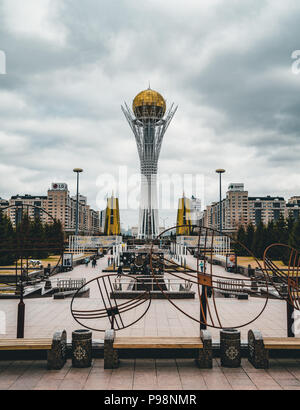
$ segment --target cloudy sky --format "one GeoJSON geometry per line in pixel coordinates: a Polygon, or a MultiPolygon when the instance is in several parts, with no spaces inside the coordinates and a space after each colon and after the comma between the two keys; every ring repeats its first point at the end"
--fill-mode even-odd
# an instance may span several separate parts
{"type": "MultiPolygon", "coordinates": [[[[159,167],[161,173],[204,175],[204,201],[208,203],[218,198],[218,184],[215,168],[225,167],[224,192],[230,182],[243,182],[251,195],[283,195],[286,199],[293,195],[300,195],[299,161],[300,153],[300,76],[293,65],[292,52],[300,49],[299,26],[300,0],[163,0],[0,0],[0,49],[6,53],[6,75],[0,75],[0,197],[7,198],[14,194],[45,194],[51,182],[67,182],[72,194],[75,190],[74,167],[82,167],[81,190],[95,209],[100,197],[104,197],[103,186],[104,174],[118,175],[118,166],[127,166],[129,175],[140,171],[134,137],[119,107],[125,100],[130,104],[137,93],[150,85],[165,97],[168,104],[174,101],[179,107],[163,143],[159,167]]],[[[123,211],[124,226],[137,224],[135,216],[123,211]]]]}

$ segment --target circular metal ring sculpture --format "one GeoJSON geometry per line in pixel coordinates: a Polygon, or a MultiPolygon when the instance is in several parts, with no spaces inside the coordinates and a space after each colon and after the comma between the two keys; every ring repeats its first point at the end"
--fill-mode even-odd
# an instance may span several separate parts
{"type": "Polygon", "coordinates": [[[285,300],[296,309],[300,311],[300,283],[299,279],[300,273],[300,256],[299,251],[288,245],[277,243],[269,246],[265,250],[263,259],[266,273],[269,277],[272,284],[277,291],[281,298],[285,300]],[[284,256],[288,262],[287,269],[278,266],[278,264],[272,260],[272,255],[276,255],[274,254],[284,256]]]}
{"type": "MultiPolygon", "coordinates": [[[[196,247],[197,251],[197,269],[191,268],[182,263],[175,262],[171,257],[164,257],[165,271],[167,266],[172,267],[168,272],[170,276],[183,280],[191,286],[196,285],[200,304],[200,315],[185,310],[172,300],[162,286],[153,268],[152,260],[155,258],[154,251],[154,242],[152,242],[150,253],[150,267],[154,278],[160,290],[168,301],[179,311],[189,318],[205,326],[218,329],[235,328],[239,328],[244,327],[252,323],[259,318],[266,308],[268,301],[268,291],[265,299],[262,299],[262,305],[257,313],[254,313],[253,318],[243,323],[231,323],[227,326],[218,308],[218,304],[216,298],[216,293],[224,291],[224,284],[228,283],[233,278],[221,275],[216,275],[213,270],[213,260],[215,241],[219,240],[220,236],[229,238],[231,241],[236,243],[242,248],[248,252],[249,256],[253,257],[260,270],[261,274],[258,279],[263,282],[268,290],[268,281],[263,268],[259,262],[248,248],[227,234],[221,233],[214,229],[192,225],[191,227],[196,239],[197,243],[196,247]],[[203,273],[199,271],[199,266],[200,254],[204,265],[203,273]]],[[[247,293],[251,293],[252,283],[251,279],[242,278],[243,287],[247,293]]],[[[177,228],[185,227],[185,225],[172,227],[159,234],[158,239],[162,239],[165,234],[177,228]]]]}
{"type": "Polygon", "coordinates": [[[109,327],[117,331],[127,328],[133,325],[143,318],[149,310],[151,303],[151,298],[149,290],[147,288],[147,283],[132,276],[128,275],[107,274],[93,279],[80,288],[73,297],[71,303],[71,312],[73,317],[77,323],[86,328],[94,331],[105,332],[109,327]],[[121,303],[117,301],[114,295],[114,291],[118,290],[122,285],[121,278],[134,280],[146,290],[136,297],[121,303]],[[84,306],[84,299],[80,299],[82,303],[79,309],[75,305],[82,290],[94,282],[98,294],[94,299],[95,309],[90,309],[91,305],[91,298],[88,302],[89,309],[85,311],[84,306]],[[136,310],[142,310],[136,313],[136,310]]]}

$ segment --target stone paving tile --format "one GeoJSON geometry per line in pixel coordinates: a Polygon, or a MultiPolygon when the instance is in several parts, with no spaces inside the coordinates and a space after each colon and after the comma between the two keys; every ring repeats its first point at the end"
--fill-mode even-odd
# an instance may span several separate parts
{"type": "MultiPolygon", "coordinates": [[[[56,300],[49,298],[25,300],[26,314],[25,337],[51,337],[63,322],[70,340],[72,330],[77,329],[78,325],[73,318],[70,312],[70,299],[56,300]]],[[[139,336],[148,336],[152,335],[165,336],[181,336],[185,333],[194,336],[199,336],[199,325],[183,315],[166,300],[154,300],[147,316],[132,327],[119,332],[120,335],[139,336]]],[[[286,332],[286,323],[284,301],[270,300],[264,313],[254,324],[241,329],[243,339],[246,339],[248,330],[254,326],[262,331],[265,336],[284,336],[286,332]]],[[[252,316],[254,311],[258,310],[263,300],[252,298],[248,301],[239,301],[235,299],[218,298],[217,303],[224,319],[229,325],[234,325],[236,321],[248,321],[252,316]],[[244,309],[239,309],[242,305],[244,309]]],[[[15,337],[16,329],[16,304],[14,300],[1,300],[1,309],[6,313],[8,326],[5,338],[15,337]]],[[[67,277],[92,279],[100,275],[107,262],[107,258],[102,258],[97,269],[87,268],[81,265],[75,268],[67,277]]],[[[193,315],[199,311],[198,295],[195,300],[176,301],[181,308],[188,311],[193,315]]],[[[93,302],[98,296],[92,285],[90,299],[83,299],[78,302],[84,306],[87,302],[93,302]]],[[[214,340],[219,340],[219,329],[210,329],[214,340]]],[[[93,332],[93,339],[103,339],[103,333],[93,332]]],[[[224,273],[224,269],[218,266],[213,267],[216,274],[224,273]]],[[[56,276],[67,278],[65,274],[56,276]]],[[[195,264],[195,260],[191,257],[191,262],[195,264]]]]}
{"type": "MultiPolygon", "coordinates": [[[[246,359],[242,359],[242,367],[238,369],[221,368],[220,359],[214,359],[214,369],[198,369],[192,359],[156,359],[121,360],[119,369],[103,370],[103,359],[94,359],[90,369],[72,369],[70,359],[61,371],[47,371],[45,361],[0,361],[0,390],[15,389],[56,390],[60,389],[111,390],[117,389],[130,390],[160,389],[175,390],[187,389],[198,390],[214,389],[233,390],[300,389],[300,359],[270,359],[270,370],[256,370],[246,359]]],[[[185,334],[192,336],[199,336],[199,325],[185,317],[166,300],[155,300],[152,304],[147,316],[130,328],[118,332],[123,336],[181,336],[185,334]]],[[[70,300],[35,299],[26,301],[26,316],[25,337],[50,337],[63,323],[70,339],[72,330],[77,329],[78,325],[70,315],[70,300]]],[[[271,300],[262,316],[253,324],[242,329],[242,339],[246,340],[249,328],[260,329],[265,336],[285,336],[285,310],[281,301],[271,300]]],[[[248,301],[238,301],[234,299],[218,299],[222,318],[228,321],[246,320],[259,308],[260,300],[252,299],[248,301]]],[[[0,308],[7,313],[7,333],[4,337],[15,337],[16,322],[16,301],[3,300],[0,308]]],[[[106,263],[106,257],[99,262],[97,270],[80,266],[74,269],[69,276],[73,278],[85,277],[89,279],[99,276],[106,263]]],[[[176,301],[179,306],[193,315],[200,305],[197,298],[192,301],[176,301]]],[[[95,289],[91,288],[91,298],[79,300],[83,304],[94,301],[97,296],[95,289]]],[[[214,340],[219,341],[219,330],[211,329],[214,340]]],[[[103,339],[103,333],[93,331],[93,339],[103,339]]],[[[216,273],[223,273],[222,268],[215,266],[216,273]]]]}
{"type": "MultiPolygon", "coordinates": [[[[70,359],[63,369],[58,371],[47,371],[44,361],[26,362],[17,361],[5,363],[0,374],[0,390],[115,390],[196,390],[300,390],[300,380],[293,375],[285,366],[285,362],[272,361],[273,367],[267,370],[254,371],[250,366],[248,373],[246,359],[242,359],[242,368],[236,369],[220,368],[218,360],[214,360],[214,369],[197,369],[192,359],[170,359],[152,360],[146,359],[122,360],[120,369],[108,370],[103,370],[103,359],[94,359],[90,369],[76,369],[71,367],[70,359]]],[[[292,369],[300,370],[300,363],[296,362],[299,368],[292,365],[292,369]]],[[[291,366],[291,360],[286,366],[291,366]]]]}

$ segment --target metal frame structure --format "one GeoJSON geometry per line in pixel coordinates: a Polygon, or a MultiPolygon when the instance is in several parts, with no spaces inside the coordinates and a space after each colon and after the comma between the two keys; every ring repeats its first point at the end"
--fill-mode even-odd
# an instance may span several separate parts
{"type": "Polygon", "coordinates": [[[280,298],[286,301],[287,332],[287,337],[295,337],[295,328],[294,324],[295,318],[295,310],[300,311],[300,285],[299,281],[300,271],[300,256],[299,251],[286,244],[276,243],[266,247],[263,257],[265,270],[272,284],[277,291],[280,298]],[[288,253],[288,267],[287,271],[281,268],[271,259],[270,252],[275,247],[281,248],[281,253],[288,253]]]}
{"type": "MultiPolygon", "coordinates": [[[[141,174],[141,191],[139,223],[139,230],[138,235],[140,239],[154,239],[158,236],[159,226],[157,195],[157,181],[158,161],[161,149],[163,138],[167,129],[177,110],[178,106],[171,105],[164,118],[160,118],[156,113],[155,106],[151,107],[151,115],[144,115],[141,119],[137,119],[134,113],[125,102],[125,106],[121,107],[124,114],[135,137],[140,160],[141,174]]],[[[149,113],[149,105],[146,105],[140,109],[144,112],[149,113]]]]}
{"type": "MultiPolygon", "coordinates": [[[[114,284],[112,280],[122,279],[120,278],[139,280],[134,277],[129,275],[125,275],[107,274],[93,279],[80,288],[73,297],[70,306],[71,313],[75,321],[80,325],[88,329],[101,332],[105,332],[107,329],[103,327],[94,328],[87,324],[92,320],[100,321],[99,326],[101,326],[101,319],[108,319],[111,329],[118,331],[129,327],[133,325],[143,318],[147,313],[151,304],[151,295],[145,283],[145,292],[134,298],[119,304],[113,296],[114,292],[114,284]],[[96,282],[99,292],[99,300],[101,308],[92,310],[79,310],[74,308],[76,297],[80,295],[81,290],[93,282],[96,282]],[[124,317],[124,313],[131,311],[144,304],[147,303],[144,311],[137,319],[135,314],[132,320],[130,323],[126,323],[126,319],[124,317]]],[[[144,283],[142,279],[139,282],[144,283]]]]}
{"type": "Polygon", "coordinates": [[[270,281],[282,299],[286,300],[295,310],[300,310],[300,262],[300,255],[299,251],[288,245],[279,243],[275,243],[267,247],[264,253],[263,259],[266,272],[270,279],[270,281]],[[287,271],[279,267],[271,258],[269,254],[272,248],[278,247],[287,252],[289,252],[288,259],[288,267],[287,271]]]}
{"type": "MultiPolygon", "coordinates": [[[[268,302],[268,292],[260,310],[253,318],[246,323],[231,325],[227,326],[218,311],[218,306],[216,298],[216,292],[222,291],[224,281],[231,281],[230,277],[218,275],[214,275],[213,268],[214,242],[214,238],[221,235],[219,231],[209,228],[192,225],[192,229],[198,233],[197,269],[192,269],[164,256],[165,263],[172,264],[174,268],[173,272],[167,271],[173,277],[184,280],[192,285],[196,285],[198,291],[200,307],[200,315],[195,314],[191,314],[184,310],[175,302],[171,299],[161,286],[152,264],[153,254],[153,242],[150,251],[150,268],[159,288],[169,302],[178,310],[192,320],[197,321],[200,325],[200,329],[205,329],[208,327],[219,329],[223,329],[242,328],[256,321],[263,314],[268,302]],[[204,268],[203,272],[199,272],[199,267],[200,253],[204,263],[204,268]],[[200,247],[201,237],[204,237],[205,245],[200,247]]],[[[237,243],[245,249],[254,259],[260,268],[261,274],[260,281],[264,282],[267,289],[268,291],[268,280],[263,268],[250,250],[244,245],[227,234],[222,233],[222,236],[228,236],[232,243],[237,243]]],[[[243,278],[244,288],[249,290],[253,287],[251,279],[243,278]]],[[[175,230],[181,227],[175,226],[168,229],[161,233],[158,238],[162,238],[168,231],[175,230]]]]}

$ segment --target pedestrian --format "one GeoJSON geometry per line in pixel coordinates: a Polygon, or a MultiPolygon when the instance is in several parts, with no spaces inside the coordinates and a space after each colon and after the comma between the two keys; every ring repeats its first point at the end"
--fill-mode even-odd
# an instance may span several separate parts
{"type": "Polygon", "coordinates": [[[204,263],[202,259],[199,264],[201,272],[202,274],[204,270],[204,263]]]}
{"type": "Polygon", "coordinates": [[[93,257],[92,263],[92,267],[95,268],[97,263],[96,259],[94,258],[93,257]]]}
{"type": "Polygon", "coordinates": [[[118,278],[121,277],[122,273],[123,275],[123,270],[122,265],[119,265],[117,271],[117,276],[118,278]]]}
{"type": "Polygon", "coordinates": [[[90,260],[87,256],[85,259],[85,263],[86,267],[88,267],[90,260]]]}

